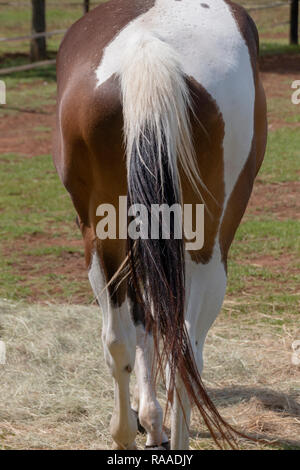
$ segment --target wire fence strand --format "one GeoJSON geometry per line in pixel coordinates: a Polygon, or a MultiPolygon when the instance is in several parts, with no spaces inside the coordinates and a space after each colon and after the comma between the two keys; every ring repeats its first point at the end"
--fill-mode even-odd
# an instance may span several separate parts
{"type": "MultiPolygon", "coordinates": [[[[35,39],[44,37],[49,38],[54,36],[63,35],[69,30],[67,29],[63,29],[59,30],[55,30],[47,32],[26,35],[22,36],[10,37],[0,37],[0,43],[9,42],[26,41],[30,41],[35,39]]],[[[21,71],[29,70],[43,66],[51,65],[55,63],[55,60],[47,60],[45,61],[39,62],[23,65],[16,67],[4,68],[0,69],[0,75],[5,75],[16,72],[21,71]]],[[[279,1],[265,4],[261,5],[243,5],[249,12],[254,11],[271,9],[285,7],[290,6],[292,0],[287,0],[285,1],[279,1]]],[[[49,2],[48,0],[47,5],[50,6],[59,6],[64,7],[69,6],[82,6],[82,1],[76,3],[72,2],[67,3],[65,2],[49,2]]],[[[20,2],[0,2],[0,7],[5,6],[30,6],[30,3],[20,2]]],[[[96,6],[92,1],[90,6],[96,6]]]]}

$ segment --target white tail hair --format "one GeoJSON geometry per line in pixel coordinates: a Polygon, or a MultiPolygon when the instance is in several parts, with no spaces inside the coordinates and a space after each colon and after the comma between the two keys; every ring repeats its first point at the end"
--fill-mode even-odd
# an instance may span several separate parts
{"type": "Polygon", "coordinates": [[[142,155],[139,148],[139,136],[148,134],[156,136],[158,155],[158,165],[162,165],[161,149],[165,146],[168,156],[169,165],[175,181],[178,172],[177,165],[179,161],[187,177],[200,196],[199,188],[202,184],[196,161],[191,129],[190,114],[192,107],[189,90],[181,66],[179,56],[171,46],[153,33],[141,30],[133,33],[125,47],[120,73],[120,77],[123,101],[124,125],[124,132],[126,141],[127,157],[127,166],[130,167],[130,161],[134,145],[141,159],[142,155]]]}

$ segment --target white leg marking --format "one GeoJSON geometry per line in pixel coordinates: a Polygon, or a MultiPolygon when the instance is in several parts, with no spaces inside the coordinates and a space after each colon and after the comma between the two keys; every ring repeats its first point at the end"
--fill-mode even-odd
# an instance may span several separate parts
{"type": "Polygon", "coordinates": [[[141,325],[137,325],[137,340],[136,363],[135,370],[138,382],[139,398],[139,419],[141,424],[147,432],[147,446],[159,446],[169,440],[166,435],[162,430],[163,416],[163,412],[156,396],[155,386],[153,376],[155,374],[154,359],[154,344],[153,339],[150,335],[146,334],[144,327],[141,325]]]}
{"type": "MultiPolygon", "coordinates": [[[[204,343],[208,332],[218,315],[222,306],[225,295],[227,282],[227,278],[224,266],[222,262],[220,249],[218,243],[214,249],[212,258],[208,264],[204,265],[193,262],[189,254],[187,254],[186,264],[187,280],[187,305],[186,320],[188,331],[192,333],[192,340],[195,341],[192,345],[198,351],[203,349],[204,343]]],[[[203,367],[202,360],[198,363],[200,374],[202,371],[203,367]]]]}
{"type": "Polygon", "coordinates": [[[98,300],[103,312],[103,331],[102,336],[104,349],[105,359],[114,379],[115,389],[115,408],[111,422],[111,433],[116,444],[119,449],[130,449],[135,447],[134,443],[137,431],[137,426],[136,419],[131,410],[129,389],[130,375],[133,370],[135,361],[136,339],[136,330],[130,315],[130,312],[126,301],[121,307],[114,307],[110,300],[108,290],[103,291],[105,284],[105,277],[102,271],[97,253],[94,253],[91,268],[89,273],[89,277],[94,293],[98,300]]]}
{"type": "MultiPolygon", "coordinates": [[[[186,325],[200,375],[203,370],[203,350],[206,337],[209,330],[219,313],[225,296],[227,279],[218,243],[215,247],[212,258],[207,265],[198,264],[193,262],[189,254],[187,254],[186,261],[186,294],[187,298],[186,319],[186,325]]],[[[190,406],[190,402],[183,384],[178,380],[179,386],[180,400],[176,398],[174,404],[172,411],[172,449],[188,449],[189,434],[190,406]],[[183,407],[183,411],[180,405],[181,400],[183,407]]]]}
{"type": "Polygon", "coordinates": [[[175,392],[171,415],[171,450],[189,450],[189,431],[191,412],[191,404],[185,387],[182,381],[178,376],[177,383],[177,391],[175,392]]]}

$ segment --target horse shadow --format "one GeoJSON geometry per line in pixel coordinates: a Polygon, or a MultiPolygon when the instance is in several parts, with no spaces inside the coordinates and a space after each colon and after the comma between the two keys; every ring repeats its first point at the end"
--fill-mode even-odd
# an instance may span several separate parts
{"type": "MultiPolygon", "coordinates": [[[[297,399],[296,393],[292,394],[279,392],[266,388],[244,387],[228,387],[220,389],[208,389],[209,394],[216,406],[224,409],[234,405],[249,403],[253,402],[263,411],[271,411],[278,414],[278,419],[285,417],[300,418],[300,403],[297,399]]],[[[246,433],[251,438],[260,439],[273,442],[275,447],[300,449],[300,425],[299,432],[295,439],[292,439],[276,436],[276,432],[269,436],[267,432],[261,433],[246,433]]],[[[192,429],[190,433],[192,438],[211,438],[209,432],[198,432],[192,429]]]]}

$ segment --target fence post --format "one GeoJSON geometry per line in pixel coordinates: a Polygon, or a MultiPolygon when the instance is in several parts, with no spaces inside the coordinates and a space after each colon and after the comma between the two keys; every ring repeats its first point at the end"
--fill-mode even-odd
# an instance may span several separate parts
{"type": "MultiPolygon", "coordinates": [[[[46,32],[46,19],[45,4],[45,0],[32,0],[32,34],[41,33],[46,32]]],[[[30,57],[31,61],[34,62],[45,60],[47,58],[46,43],[46,37],[39,37],[31,40],[30,57]]]]}
{"type": "Polygon", "coordinates": [[[293,0],[291,1],[290,20],[290,43],[291,45],[298,44],[298,34],[299,14],[299,0],[293,0]]]}
{"type": "Polygon", "coordinates": [[[83,3],[83,13],[85,14],[89,12],[90,4],[90,0],[84,0],[83,3]]]}

